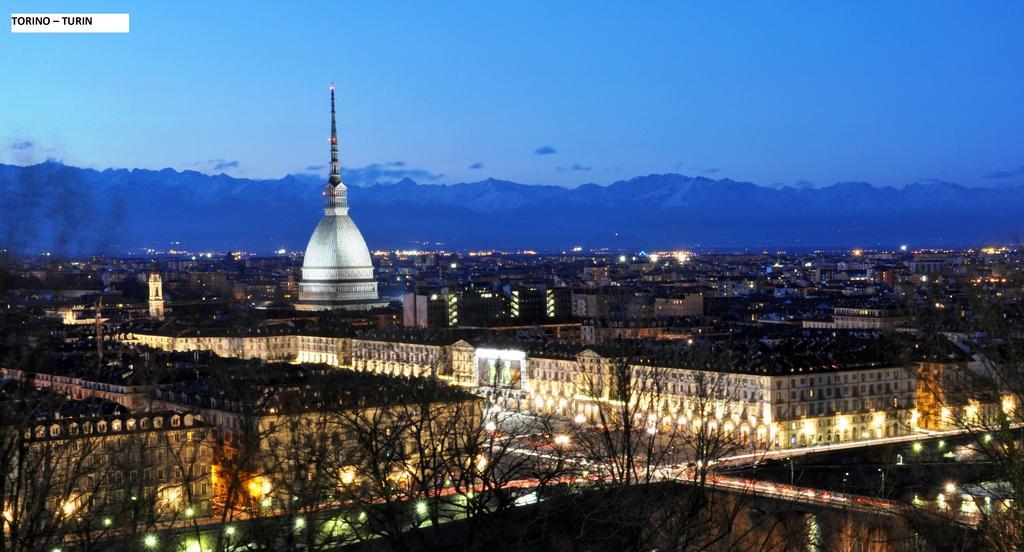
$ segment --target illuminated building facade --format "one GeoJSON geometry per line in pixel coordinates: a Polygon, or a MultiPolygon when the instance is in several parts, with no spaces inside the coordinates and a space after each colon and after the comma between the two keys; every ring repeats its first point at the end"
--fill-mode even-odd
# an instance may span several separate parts
{"type": "Polygon", "coordinates": [[[385,439],[390,447],[386,462],[389,479],[400,480],[414,470],[422,446],[448,446],[442,441],[425,443],[415,429],[421,423],[450,431],[454,424],[464,424],[465,431],[477,430],[481,423],[482,401],[462,388],[424,379],[400,379],[367,372],[341,371],[322,366],[313,369],[280,363],[267,365],[263,372],[240,374],[226,387],[213,378],[198,386],[187,383],[159,387],[153,403],[159,408],[195,411],[211,426],[218,462],[212,467],[212,510],[219,514],[229,505],[240,512],[274,507],[295,500],[296,488],[314,479],[299,451],[307,452],[311,440],[321,444],[322,483],[337,485],[337,492],[379,475],[383,456],[375,456],[357,436],[385,439]],[[240,446],[255,454],[242,464],[233,461],[240,455],[240,446]],[[251,449],[254,437],[258,436],[258,445],[251,449]],[[253,401],[251,391],[260,397],[253,401]]]}
{"type": "Polygon", "coordinates": [[[38,421],[28,436],[25,463],[39,470],[38,477],[44,477],[48,465],[55,469],[47,503],[50,510],[68,515],[107,517],[114,526],[130,523],[124,516],[125,512],[145,511],[147,522],[181,520],[209,515],[212,490],[210,479],[213,451],[208,427],[191,413],[161,412],[141,412],[101,415],[64,415],[38,421]],[[76,466],[76,470],[67,470],[67,466],[76,466]]]}
{"type": "MultiPolygon", "coordinates": [[[[654,354],[632,368],[638,378],[655,375],[666,383],[657,396],[641,398],[648,415],[660,424],[714,423],[781,448],[909,435],[917,429],[920,418],[916,402],[921,399],[917,364],[902,366],[897,362],[878,361],[822,364],[791,362],[785,367],[758,367],[753,363],[729,370],[691,370],[670,355],[662,357],[654,354]]],[[[596,422],[601,401],[609,400],[607,378],[619,357],[601,347],[570,345],[537,349],[511,340],[497,344],[461,338],[438,339],[425,332],[413,332],[398,336],[364,334],[360,336],[273,335],[234,337],[175,337],[138,333],[127,336],[131,342],[177,351],[211,350],[223,356],[319,363],[359,371],[398,376],[435,377],[468,389],[495,407],[519,412],[552,414],[596,422]]],[[[665,352],[674,346],[667,342],[665,352]]]]}

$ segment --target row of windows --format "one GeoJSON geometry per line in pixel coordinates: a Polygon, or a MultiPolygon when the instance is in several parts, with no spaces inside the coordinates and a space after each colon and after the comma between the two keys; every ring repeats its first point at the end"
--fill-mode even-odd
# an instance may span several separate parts
{"type": "MultiPolygon", "coordinates": [[[[36,437],[44,437],[48,434],[52,437],[59,437],[64,430],[69,435],[92,434],[94,430],[98,433],[105,433],[109,430],[114,432],[131,431],[138,429],[149,429],[151,420],[145,417],[138,420],[131,418],[124,421],[117,419],[111,421],[101,420],[94,423],[86,421],[81,424],[73,422],[64,426],[57,424],[50,425],[48,431],[46,426],[37,426],[35,431],[36,437]]],[[[190,428],[194,423],[194,418],[190,413],[184,416],[174,415],[169,417],[171,427],[185,426],[190,428]]],[[[159,429],[164,427],[164,417],[153,417],[152,422],[152,428],[159,429]]]]}

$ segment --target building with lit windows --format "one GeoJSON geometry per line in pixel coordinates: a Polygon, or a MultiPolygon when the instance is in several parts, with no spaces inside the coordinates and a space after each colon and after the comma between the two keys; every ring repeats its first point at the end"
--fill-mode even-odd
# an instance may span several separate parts
{"type": "Polygon", "coordinates": [[[455,422],[474,429],[481,425],[482,401],[464,389],[427,378],[394,378],[367,371],[335,370],[322,364],[312,365],[269,364],[256,373],[241,364],[225,370],[241,370],[227,384],[212,376],[160,387],[153,402],[158,408],[196,412],[211,426],[218,461],[207,469],[214,484],[209,499],[216,514],[229,507],[241,512],[270,508],[298,499],[293,494],[314,475],[308,474],[297,451],[307,452],[310,439],[323,444],[323,477],[340,492],[379,474],[381,457],[370,457],[364,442],[356,438],[380,439],[388,449],[387,464],[395,479],[415,468],[419,447],[446,444],[417,442],[414,428],[422,422],[451,428],[455,422]],[[255,454],[242,465],[234,462],[243,447],[251,447],[255,441],[255,454]]]}
{"type": "Polygon", "coordinates": [[[836,307],[833,311],[833,327],[840,329],[892,330],[902,324],[906,319],[905,313],[901,309],[870,306],[864,307],[836,307]]]}
{"type": "Polygon", "coordinates": [[[213,447],[208,426],[191,412],[137,412],[118,411],[110,413],[59,414],[39,419],[26,436],[26,452],[20,462],[37,470],[38,481],[48,485],[47,505],[50,511],[102,520],[104,526],[116,528],[134,524],[182,520],[210,515],[212,490],[210,477],[213,460],[213,447]],[[143,516],[133,520],[132,515],[143,516]]]}
{"type": "MultiPolygon", "coordinates": [[[[643,354],[624,357],[613,346],[551,341],[525,341],[499,334],[462,331],[440,333],[404,328],[391,331],[368,331],[337,335],[256,335],[218,338],[210,336],[168,337],[139,332],[126,336],[131,342],[176,350],[212,350],[222,355],[317,363],[364,372],[409,377],[435,377],[470,390],[498,408],[531,413],[548,413],[591,421],[597,420],[601,401],[608,400],[608,386],[595,385],[626,357],[639,374],[655,374],[666,383],[644,408],[662,424],[691,424],[698,417],[783,448],[816,444],[881,438],[910,434],[923,422],[917,403],[929,404],[917,379],[923,360],[908,364],[896,354],[885,354],[876,342],[881,338],[849,337],[789,338],[771,341],[749,339],[730,341],[722,353],[734,361],[697,370],[685,347],[674,341],[645,342],[643,354]],[[231,343],[204,349],[221,338],[231,343]],[[706,419],[710,403],[713,421],[706,419]]],[[[928,368],[935,371],[937,361],[949,372],[965,369],[962,357],[949,360],[931,360],[928,368]]]]}

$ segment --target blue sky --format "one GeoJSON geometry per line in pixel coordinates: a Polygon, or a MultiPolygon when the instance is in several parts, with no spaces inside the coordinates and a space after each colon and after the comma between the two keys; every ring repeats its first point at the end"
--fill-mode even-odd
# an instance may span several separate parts
{"type": "Polygon", "coordinates": [[[342,163],[357,175],[412,176],[422,182],[457,182],[492,178],[572,186],[587,182],[607,183],[641,174],[670,171],[768,184],[860,180],[890,186],[931,178],[985,186],[1024,182],[1024,3],[1018,2],[391,2],[129,2],[16,0],[4,3],[10,13],[130,12],[130,35],[11,34],[7,24],[0,34],[0,162],[28,163],[52,157],[82,166],[192,169],[248,177],[273,177],[317,170],[328,163],[327,86],[332,79],[337,84],[342,163]]]}

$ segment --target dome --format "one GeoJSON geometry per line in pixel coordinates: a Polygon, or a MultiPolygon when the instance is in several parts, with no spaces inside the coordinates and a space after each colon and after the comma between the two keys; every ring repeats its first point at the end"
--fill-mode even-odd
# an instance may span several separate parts
{"type": "Polygon", "coordinates": [[[299,288],[299,301],[296,305],[297,310],[365,309],[381,305],[379,298],[370,255],[364,239],[352,219],[345,213],[339,213],[337,207],[327,207],[324,215],[311,236],[306,249],[299,288]]]}
{"type": "Polygon", "coordinates": [[[303,270],[304,275],[310,269],[368,268],[373,266],[365,240],[349,215],[323,216],[310,238],[305,251],[303,270]]]}

